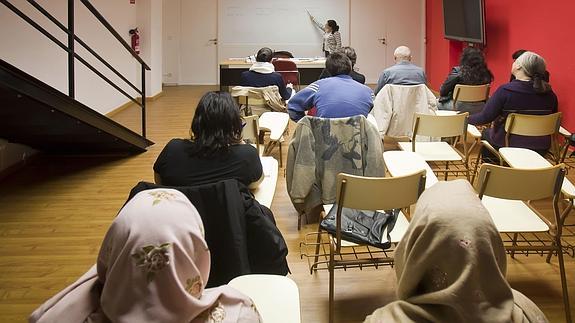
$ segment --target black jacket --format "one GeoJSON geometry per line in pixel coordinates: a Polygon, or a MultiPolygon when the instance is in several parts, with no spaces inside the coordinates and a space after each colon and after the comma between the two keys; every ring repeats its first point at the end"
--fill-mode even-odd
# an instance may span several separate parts
{"type": "MultiPolygon", "coordinates": [[[[276,226],[271,210],[257,202],[247,187],[235,180],[225,180],[216,183],[197,186],[177,187],[167,187],[176,189],[183,193],[197,209],[203,221],[207,243],[211,254],[211,268],[207,287],[213,287],[228,283],[232,279],[241,275],[256,273],[286,275],[289,270],[286,258],[288,251],[284,238],[276,226]]],[[[167,186],[156,185],[152,183],[140,182],[131,191],[128,200],[141,191],[167,186]]]]}

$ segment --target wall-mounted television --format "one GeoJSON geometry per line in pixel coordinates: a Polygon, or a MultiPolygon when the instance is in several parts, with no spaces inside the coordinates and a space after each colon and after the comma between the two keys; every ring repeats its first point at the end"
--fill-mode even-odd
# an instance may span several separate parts
{"type": "Polygon", "coordinates": [[[485,21],[484,0],[443,0],[444,26],[444,32],[445,38],[455,40],[468,42],[485,44],[485,21]]]}

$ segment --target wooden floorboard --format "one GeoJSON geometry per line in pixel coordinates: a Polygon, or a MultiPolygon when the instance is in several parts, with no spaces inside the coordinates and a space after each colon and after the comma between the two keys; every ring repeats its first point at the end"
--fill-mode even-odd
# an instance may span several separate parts
{"type": "MultiPolygon", "coordinates": [[[[164,88],[164,96],[148,103],[148,137],[156,143],[146,153],[132,156],[100,157],[39,156],[23,169],[0,182],[0,322],[22,322],[41,303],[75,280],[94,263],[106,230],[127,198],[130,189],[140,180],[153,181],[152,166],[160,151],[172,137],[187,137],[195,106],[203,93],[216,87],[185,86],[164,88]]],[[[327,322],[328,275],[326,271],[310,274],[306,260],[299,257],[299,243],[307,232],[314,231],[316,224],[305,225],[301,231],[297,231],[297,215],[287,195],[285,182],[281,169],[272,209],[289,248],[289,261],[293,279],[297,282],[300,290],[303,322],[327,322]]],[[[375,309],[395,299],[395,274],[392,268],[386,267],[378,269],[336,271],[336,315],[339,322],[360,322],[375,309]]],[[[530,255],[529,257],[517,256],[515,260],[508,257],[508,279],[511,285],[535,301],[552,322],[564,322],[558,265],[555,257],[549,265],[540,256],[530,255]]],[[[140,111],[135,106],[117,113],[113,119],[136,131],[140,131],[140,111]]],[[[571,292],[571,306],[575,309],[575,260],[567,256],[567,276],[571,292]]],[[[287,155],[287,140],[283,156],[287,155]]],[[[273,156],[279,156],[276,149],[273,156]]]]}

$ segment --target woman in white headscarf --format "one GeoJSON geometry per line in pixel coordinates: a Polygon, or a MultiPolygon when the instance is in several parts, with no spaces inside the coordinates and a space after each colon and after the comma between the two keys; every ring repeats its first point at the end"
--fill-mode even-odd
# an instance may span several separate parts
{"type": "Polygon", "coordinates": [[[260,317],[250,299],[229,286],[205,289],[210,269],[210,255],[204,236],[202,221],[196,209],[182,193],[168,188],[142,191],[126,204],[112,224],[105,238],[99,253],[97,264],[76,282],[50,299],[31,315],[29,322],[231,322],[261,322],[260,317]]]}
{"type": "Polygon", "coordinates": [[[365,322],[542,322],[548,322],[544,315],[532,301],[510,287],[505,278],[506,270],[506,255],[501,238],[488,212],[482,205],[471,185],[463,180],[440,182],[425,191],[418,202],[414,216],[405,235],[399,244],[395,254],[395,269],[398,282],[397,295],[399,300],[391,303],[377,310],[366,318],[365,322]]]}

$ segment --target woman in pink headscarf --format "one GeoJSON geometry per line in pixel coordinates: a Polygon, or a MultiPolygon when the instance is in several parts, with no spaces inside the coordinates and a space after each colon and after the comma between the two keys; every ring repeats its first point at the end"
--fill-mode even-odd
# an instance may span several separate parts
{"type": "Polygon", "coordinates": [[[210,255],[204,236],[202,221],[196,209],[182,193],[168,188],[142,191],[126,204],[112,224],[102,244],[96,265],[77,281],[53,297],[31,314],[30,322],[222,322],[261,322],[260,317],[252,301],[246,296],[226,285],[204,290],[210,270],[210,255]]]}

